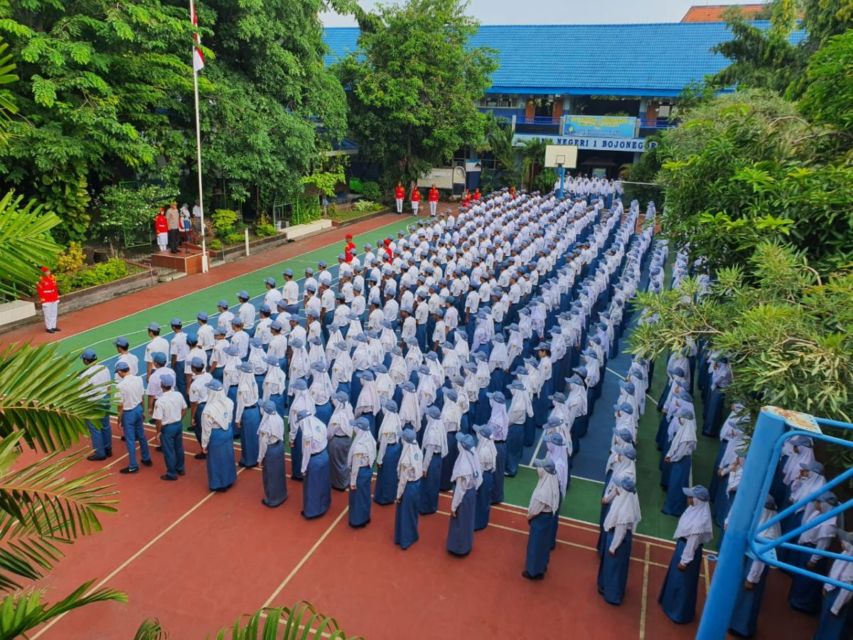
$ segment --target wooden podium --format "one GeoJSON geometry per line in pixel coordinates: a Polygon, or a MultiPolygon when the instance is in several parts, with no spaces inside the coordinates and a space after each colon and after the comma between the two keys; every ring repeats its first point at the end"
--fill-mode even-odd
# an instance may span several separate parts
{"type": "Polygon", "coordinates": [[[178,253],[174,254],[168,251],[164,252],[159,252],[152,254],[151,261],[152,266],[162,268],[180,271],[188,275],[190,275],[202,272],[202,250],[200,246],[190,243],[181,243],[181,245],[178,253]]]}

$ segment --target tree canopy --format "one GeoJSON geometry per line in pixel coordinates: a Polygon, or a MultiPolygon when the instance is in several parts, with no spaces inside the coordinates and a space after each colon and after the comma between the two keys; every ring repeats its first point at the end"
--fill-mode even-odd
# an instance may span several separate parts
{"type": "Polygon", "coordinates": [[[478,23],[465,14],[467,3],[460,0],[412,0],[401,5],[380,5],[372,21],[368,21],[359,38],[359,50],[338,64],[338,73],[348,92],[351,130],[365,156],[379,163],[387,181],[413,180],[435,166],[450,160],[454,152],[468,145],[476,146],[484,141],[488,119],[477,108],[477,102],[490,84],[490,75],[496,66],[489,50],[469,47],[469,39],[476,31],[478,23]]]}

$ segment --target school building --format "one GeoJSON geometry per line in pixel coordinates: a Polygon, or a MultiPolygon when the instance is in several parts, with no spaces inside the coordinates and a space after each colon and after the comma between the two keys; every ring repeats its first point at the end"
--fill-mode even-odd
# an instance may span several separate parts
{"type": "MultiPolygon", "coordinates": [[[[622,165],[636,161],[649,146],[648,137],[671,126],[672,109],[683,90],[728,66],[727,58],[712,52],[713,47],[732,38],[725,22],[684,22],[655,24],[481,26],[471,44],[495,50],[499,65],[492,78],[492,84],[479,107],[510,123],[517,144],[532,138],[578,146],[578,171],[615,177],[622,165]]],[[[324,37],[329,49],[327,64],[357,50],[358,28],[326,28],[324,37]]],[[[766,28],[770,23],[755,20],[754,25],[766,28]]],[[[468,164],[475,160],[468,151],[468,164]]]]}

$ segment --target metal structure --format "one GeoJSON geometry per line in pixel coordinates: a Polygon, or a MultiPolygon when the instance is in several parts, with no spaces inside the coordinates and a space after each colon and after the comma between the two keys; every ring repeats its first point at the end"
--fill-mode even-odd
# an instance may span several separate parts
{"type": "Polygon", "coordinates": [[[704,609],[697,636],[697,640],[717,640],[725,638],[739,592],[744,556],[747,552],[766,564],[847,590],[853,590],[851,585],[779,560],[775,551],[780,548],[817,555],[835,560],[853,561],[850,557],[827,550],[801,546],[793,542],[805,531],[844,513],[853,507],[853,499],[849,499],[818,517],[772,540],[762,535],[768,528],[795,513],[810,501],[853,478],[853,468],[848,469],[808,496],[779,511],[777,515],[763,524],[759,524],[764,503],[769,494],[785,441],[796,436],[804,436],[845,448],[853,448],[853,441],[823,434],[820,427],[826,426],[853,431],[853,424],[815,417],[771,407],[764,407],[759,415],[744,467],[743,476],[729,515],[728,524],[719,556],[719,562],[704,609]]]}

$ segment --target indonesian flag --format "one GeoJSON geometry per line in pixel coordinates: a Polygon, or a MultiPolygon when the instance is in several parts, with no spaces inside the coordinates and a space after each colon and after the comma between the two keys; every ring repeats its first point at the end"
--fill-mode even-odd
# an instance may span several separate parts
{"type": "Polygon", "coordinates": [[[200,47],[200,36],[198,32],[198,20],[196,10],[195,12],[194,0],[190,0],[190,7],[191,21],[195,31],[193,37],[194,41],[193,52],[193,68],[195,72],[197,72],[204,68],[204,61],[203,54],[200,47]]]}

